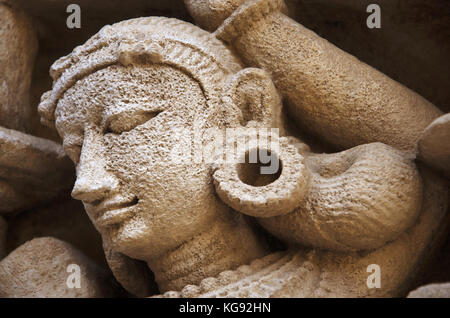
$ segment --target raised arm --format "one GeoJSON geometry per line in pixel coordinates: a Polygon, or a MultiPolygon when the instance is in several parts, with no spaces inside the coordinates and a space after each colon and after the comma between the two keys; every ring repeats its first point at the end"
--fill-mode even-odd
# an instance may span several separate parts
{"type": "Polygon", "coordinates": [[[231,45],[247,65],[259,67],[270,73],[277,87],[287,102],[290,113],[298,123],[311,132],[341,149],[345,149],[361,144],[373,142],[382,142],[400,149],[411,151],[415,150],[418,139],[423,130],[442,113],[432,104],[406,87],[340,49],[282,13],[283,5],[282,0],[215,1],[223,6],[215,6],[216,10],[209,9],[213,15],[200,5],[206,6],[206,1],[186,0],[192,13],[204,21],[208,15],[215,22],[228,13],[239,3],[243,2],[222,24],[215,33],[218,38],[231,45]],[[197,11],[191,9],[195,7],[197,11]]]}

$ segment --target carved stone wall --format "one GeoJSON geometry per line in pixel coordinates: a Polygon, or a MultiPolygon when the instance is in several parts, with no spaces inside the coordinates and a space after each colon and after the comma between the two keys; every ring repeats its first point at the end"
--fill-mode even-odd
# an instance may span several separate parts
{"type": "MultiPolygon", "coordinates": [[[[450,175],[450,116],[449,78],[450,68],[450,4],[447,0],[423,1],[379,0],[382,10],[382,29],[368,29],[365,23],[369,1],[327,0],[286,0],[277,15],[269,16],[273,7],[264,8],[264,13],[285,31],[312,41],[308,49],[324,56],[336,49],[320,38],[327,40],[342,50],[329,60],[337,62],[298,78],[311,85],[296,91],[297,77],[284,78],[285,73],[304,69],[300,63],[271,68],[284,48],[258,45],[271,37],[271,29],[258,20],[251,24],[251,3],[271,1],[184,1],[180,0],[78,1],[82,11],[81,28],[69,29],[66,25],[68,0],[0,0],[0,297],[123,297],[128,295],[173,297],[224,296],[266,297],[405,296],[419,285],[450,282],[449,253],[448,179],[450,175]],[[211,36],[219,43],[199,47],[218,60],[231,56],[223,68],[233,69],[223,88],[229,95],[209,99],[208,103],[223,101],[233,106],[222,113],[241,109],[243,118],[239,120],[230,115],[223,120],[237,126],[252,114],[249,127],[269,113],[272,117],[263,124],[281,125],[281,143],[289,149],[284,169],[302,180],[288,195],[272,198],[292,186],[289,177],[279,188],[269,189],[264,180],[251,189],[239,177],[241,166],[216,166],[206,188],[220,198],[219,209],[232,209],[231,216],[221,210],[221,218],[242,230],[239,235],[255,247],[252,253],[223,254],[229,261],[225,272],[219,264],[206,278],[201,275],[173,282],[167,277],[178,274],[176,264],[182,256],[175,254],[159,263],[150,258],[144,262],[136,246],[125,253],[99,234],[96,222],[84,212],[84,206],[70,196],[78,173],[63,148],[62,133],[41,124],[38,106],[62,76],[48,74],[52,64],[62,56],[69,56],[71,67],[84,58],[70,52],[100,38],[99,31],[104,25],[113,25],[117,33],[142,32],[140,28],[120,21],[149,16],[164,16],[196,24],[212,32],[196,31],[192,46],[211,36]],[[327,109],[332,107],[332,95],[341,87],[338,79],[352,73],[368,81],[366,95],[371,99],[371,85],[386,85],[384,95],[362,105],[369,105],[354,112],[352,104],[345,104],[355,95],[342,93],[339,106],[348,111],[336,116],[326,126],[327,109]],[[385,258],[391,284],[386,293],[366,291],[366,285],[352,285],[354,281],[368,274],[358,266],[369,260],[375,262],[385,258]],[[66,284],[68,264],[78,264],[87,284],[80,289],[70,289],[66,284]],[[377,104],[397,99],[398,108],[376,109],[377,104]],[[271,105],[254,116],[256,99],[271,105]],[[252,30],[247,31],[239,17],[247,15],[252,30]],[[305,100],[314,105],[309,112],[298,106],[305,100]],[[411,259],[415,265],[400,273],[395,266],[402,268],[411,259]],[[262,278],[272,280],[266,290],[259,285],[262,278]],[[297,28],[298,23],[318,34],[308,38],[309,30],[297,28]],[[400,120],[394,123],[384,120],[393,114],[400,120]],[[254,243],[253,230],[265,243],[254,243]],[[342,273],[349,273],[350,279],[341,283],[342,273]],[[291,244],[298,250],[279,251],[291,244]],[[258,67],[265,71],[247,71],[246,67],[258,67]],[[334,87],[332,91],[319,91],[322,86],[334,87]],[[364,111],[373,106],[376,110],[369,115],[364,111]],[[330,73],[330,83],[321,81],[330,73]]],[[[73,96],[83,96],[79,91],[96,92],[105,100],[99,83],[109,76],[125,82],[121,72],[113,69],[102,78],[94,76],[75,87],[73,96]]],[[[235,233],[236,229],[213,221],[210,234],[202,234],[204,242],[191,248],[218,252],[209,243],[224,233],[235,233]]],[[[412,292],[408,297],[450,297],[448,284],[427,286],[412,292]]],[[[152,63],[175,59],[159,47],[143,48],[152,63]]],[[[189,28],[182,24],[161,22],[161,35],[167,28],[168,37],[189,28]]],[[[199,168],[170,181],[173,186],[196,178],[204,172],[199,168]]],[[[176,86],[181,76],[163,69],[152,72],[176,86]]],[[[168,192],[155,194],[169,211],[174,199],[168,192]]],[[[193,84],[177,95],[197,101],[193,84]]],[[[137,61],[131,60],[147,83],[153,83],[137,61]]],[[[225,239],[213,241],[223,248],[239,242],[225,239]]],[[[279,37],[280,43],[295,43],[285,35],[279,37]]],[[[196,195],[193,190],[192,200],[200,200],[210,195],[196,195]]],[[[107,33],[106,47],[115,41],[107,33]]],[[[167,229],[175,237],[184,235],[167,229]]],[[[207,203],[205,210],[217,206],[207,203]]],[[[206,252],[199,259],[210,257],[206,252]]],[[[131,49],[126,54],[137,54],[131,49]]]]}

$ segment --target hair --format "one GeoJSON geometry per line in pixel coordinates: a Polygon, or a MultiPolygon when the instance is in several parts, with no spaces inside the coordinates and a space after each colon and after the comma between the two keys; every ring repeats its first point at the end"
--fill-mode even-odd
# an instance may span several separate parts
{"type": "Polygon", "coordinates": [[[197,80],[206,98],[208,107],[215,108],[220,107],[222,91],[229,77],[243,68],[240,62],[225,45],[211,34],[187,22],[171,18],[159,17],[148,17],[128,20],[104,27],[84,44],[75,48],[70,54],[57,60],[50,68],[50,75],[53,80],[52,90],[46,92],[42,95],[38,110],[41,116],[41,122],[45,125],[53,127],[55,120],[54,113],[58,102],[67,90],[79,80],[99,70],[115,64],[120,64],[126,66],[132,64],[155,63],[169,65],[181,70],[197,80]]]}

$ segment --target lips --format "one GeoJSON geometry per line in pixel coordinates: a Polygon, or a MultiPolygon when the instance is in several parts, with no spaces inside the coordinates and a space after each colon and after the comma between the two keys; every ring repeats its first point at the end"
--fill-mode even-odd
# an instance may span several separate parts
{"type": "Polygon", "coordinates": [[[130,200],[126,200],[123,198],[118,198],[116,197],[109,200],[102,202],[95,207],[96,223],[101,226],[105,226],[115,224],[120,222],[124,220],[132,215],[132,209],[138,202],[137,197],[134,197],[130,200]]]}

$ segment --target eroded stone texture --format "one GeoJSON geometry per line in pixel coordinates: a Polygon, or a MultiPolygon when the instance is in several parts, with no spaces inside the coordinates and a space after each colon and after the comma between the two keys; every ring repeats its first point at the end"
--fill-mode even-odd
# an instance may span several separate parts
{"type": "Polygon", "coordinates": [[[408,298],[450,298],[450,283],[446,283],[442,284],[432,284],[424,286],[421,287],[413,291],[412,291],[408,294],[408,298]]]}
{"type": "Polygon", "coordinates": [[[32,113],[29,103],[29,92],[34,61],[37,49],[37,42],[35,30],[30,20],[23,11],[14,9],[1,1],[0,4],[0,126],[23,131],[28,131],[32,113]]]}
{"type": "Polygon", "coordinates": [[[36,105],[39,105],[41,94],[51,87],[51,80],[49,79],[48,72],[49,66],[58,56],[45,52],[47,53],[41,53],[37,56],[33,72],[33,76],[30,91],[30,96],[31,104],[34,106],[33,113],[30,123],[30,134],[34,136],[51,140],[61,144],[61,141],[56,131],[49,128],[41,124],[39,118],[36,105]]]}
{"type": "Polygon", "coordinates": [[[445,112],[450,112],[450,97],[447,92],[448,80],[446,76],[450,67],[450,62],[447,57],[450,53],[450,43],[446,40],[449,36],[449,25],[448,18],[450,10],[450,2],[443,0],[430,1],[414,0],[405,1],[401,0],[380,0],[376,2],[369,0],[286,0],[291,16],[297,21],[345,51],[355,56],[421,95],[445,112]],[[374,2],[381,7],[381,29],[369,29],[366,24],[366,20],[370,13],[366,12],[367,7],[374,2]]]}
{"type": "Polygon", "coordinates": [[[419,157],[428,164],[435,168],[444,172],[449,178],[450,176],[450,114],[446,114],[433,121],[425,130],[418,143],[419,157]]]}
{"type": "Polygon", "coordinates": [[[200,284],[187,286],[180,291],[169,291],[157,297],[396,297],[405,296],[414,276],[414,272],[421,267],[435,244],[442,240],[445,228],[441,222],[446,213],[447,207],[447,195],[446,182],[425,167],[421,172],[424,179],[424,195],[423,208],[413,227],[404,232],[398,239],[370,252],[360,254],[356,253],[337,253],[329,251],[302,249],[291,249],[285,252],[274,253],[231,271],[225,271],[214,277],[204,279],[200,284]],[[367,289],[367,267],[370,263],[379,265],[382,272],[381,288],[367,289]],[[446,205],[443,210],[441,204],[446,205]],[[433,231],[435,235],[429,235],[433,231]]]}
{"type": "Polygon", "coordinates": [[[215,31],[226,18],[245,1],[243,0],[229,0],[225,1],[221,0],[184,0],[185,3],[190,13],[193,17],[198,25],[207,30],[211,31],[215,31]]]}
{"type": "Polygon", "coordinates": [[[35,208],[29,211],[25,211],[17,215],[10,216],[8,224],[10,231],[8,231],[7,248],[9,253],[28,241],[38,237],[53,237],[68,243],[72,245],[99,265],[106,268],[106,264],[101,239],[85,212],[81,203],[72,199],[67,199],[60,202],[53,203],[40,208],[35,208]]]}
{"type": "MultiPolygon", "coordinates": [[[[450,110],[450,98],[447,93],[447,83],[446,70],[450,70],[450,62],[447,57],[450,53],[450,45],[447,40],[449,33],[448,14],[450,10],[450,3],[445,0],[430,1],[414,0],[405,1],[399,0],[380,0],[375,3],[380,6],[382,13],[380,29],[371,29],[367,27],[366,20],[369,15],[365,9],[374,2],[370,0],[285,0],[288,15],[301,24],[345,51],[355,56],[423,96],[446,113],[450,110]]],[[[193,0],[185,0],[186,5],[197,24],[210,31],[214,31],[226,17],[230,15],[237,4],[242,4],[241,0],[220,1],[220,6],[215,1],[193,0]]]]}
{"type": "Polygon", "coordinates": [[[259,219],[259,223],[279,238],[302,245],[334,250],[369,250],[378,248],[396,239],[416,222],[421,209],[423,192],[421,176],[410,158],[386,145],[379,143],[372,143],[359,146],[337,154],[305,154],[307,166],[312,176],[311,186],[307,195],[297,208],[286,215],[259,219]],[[365,177],[370,175],[370,181],[365,177]]]}
{"type": "Polygon", "coordinates": [[[414,151],[420,134],[433,120],[442,114],[440,110],[422,97],[378,71],[341,50],[280,12],[282,0],[260,0],[247,2],[241,6],[223,23],[214,34],[234,47],[246,65],[259,67],[269,72],[281,94],[286,98],[290,113],[300,125],[334,145],[342,149],[348,148],[364,143],[379,141],[403,150],[414,151]]]}
{"type": "MultiPolygon", "coordinates": [[[[39,39],[39,47],[45,50],[39,52],[39,55],[52,56],[55,54],[61,55],[65,54],[77,45],[81,44],[87,40],[90,36],[98,31],[102,26],[135,17],[148,16],[166,16],[189,20],[190,18],[182,0],[130,0],[124,5],[122,1],[118,0],[95,1],[87,0],[80,0],[75,3],[81,7],[81,28],[70,29],[66,27],[66,20],[70,13],[66,12],[67,7],[75,2],[68,0],[41,0],[37,1],[19,0],[13,0],[14,3],[25,11],[34,18],[39,39]]],[[[58,57],[54,56],[53,61],[58,57]]],[[[45,73],[48,75],[48,69],[45,73]]]]}
{"type": "Polygon", "coordinates": [[[48,201],[55,198],[60,193],[68,190],[72,186],[74,173],[69,160],[65,155],[61,146],[52,141],[36,137],[13,130],[0,127],[0,214],[20,211],[34,207],[37,204],[48,201]]]}
{"type": "MultiPolygon", "coordinates": [[[[447,183],[427,170],[419,171],[410,156],[389,146],[378,143],[359,146],[337,154],[319,155],[310,153],[307,146],[300,146],[297,154],[285,141],[294,139],[281,137],[279,158],[289,161],[277,180],[259,187],[260,191],[242,185],[239,173],[227,175],[224,166],[188,160],[192,149],[176,153],[188,161],[173,163],[173,151],[189,134],[185,129],[203,132],[207,129],[279,127],[284,133],[281,99],[267,73],[259,69],[244,68],[237,57],[214,36],[222,37],[234,27],[249,26],[256,37],[270,34],[265,40],[276,48],[277,42],[265,19],[271,16],[273,26],[282,25],[293,32],[289,38],[311,37],[306,43],[323,50],[306,50],[310,61],[332,55],[322,74],[330,77],[350,71],[342,80],[350,80],[354,74],[359,81],[366,80],[367,92],[348,96],[340,89],[340,97],[356,98],[362,108],[345,109],[336,117],[336,110],[323,109],[323,114],[304,114],[311,120],[327,115],[340,130],[335,131],[322,122],[323,137],[342,138],[343,145],[355,145],[373,138],[396,143],[399,148],[411,150],[420,126],[440,112],[419,96],[326,43],[277,11],[278,6],[259,6],[268,3],[259,1],[242,7],[213,35],[183,21],[159,17],[133,19],[105,27],[84,44],[54,63],[50,72],[54,82],[52,90],[44,94],[39,108],[43,123],[55,126],[63,139],[64,149],[77,166],[77,178],[71,195],[82,201],[88,214],[102,236],[108,259],[115,269],[122,269],[123,286],[131,291],[130,267],[138,269],[145,261],[153,273],[160,292],[171,291],[167,296],[234,296],[328,297],[339,296],[362,297],[403,295],[428,254],[445,233],[441,223],[447,210],[447,183]],[[300,243],[311,246],[310,250],[291,247],[288,251],[273,254],[273,247],[255,227],[255,220],[242,214],[264,218],[264,226],[288,246],[300,243]],[[401,117],[386,117],[384,106],[380,108],[374,103],[384,101],[386,93],[394,107],[416,107],[421,117],[414,117],[409,109],[413,126],[400,127],[401,117]],[[383,289],[370,289],[366,286],[368,264],[379,264],[383,273],[383,289]],[[215,192],[213,174],[225,170],[224,180],[217,180],[216,187],[223,181],[230,182],[230,195],[215,192]],[[249,24],[241,15],[247,8],[264,21],[249,24]],[[385,119],[390,125],[365,127],[370,116],[385,119]],[[266,204],[275,207],[276,217],[261,208],[266,204]],[[358,120],[356,132],[348,122],[354,114],[358,120]],[[295,189],[291,192],[300,199],[286,196],[284,189],[295,189]],[[301,172],[290,178],[285,174],[296,169],[301,172]],[[140,260],[136,268],[129,264],[133,259],[140,260]],[[311,183],[305,182],[307,173],[312,174],[311,183]],[[374,135],[359,138],[373,129],[374,135]],[[284,158],[283,149],[291,154],[284,158]],[[304,206],[295,211],[297,203],[304,206]]],[[[288,92],[310,97],[312,106],[324,106],[316,95],[322,86],[317,83],[300,90],[295,88],[288,92]]],[[[150,280],[135,287],[134,293],[141,295],[152,291],[151,276],[143,275],[150,280]]],[[[262,58],[262,53],[252,49],[243,53],[244,59],[262,58]]],[[[287,83],[302,83],[290,69],[284,74],[287,83]]],[[[292,60],[277,58],[272,66],[290,67],[292,60]]]]}
{"type": "Polygon", "coordinates": [[[111,297],[120,295],[119,290],[109,275],[74,247],[69,244],[51,237],[34,239],[24,244],[12,252],[0,262],[0,297],[64,297],[68,298],[77,297],[111,297]],[[69,288],[67,282],[69,277],[74,271],[67,271],[69,265],[76,264],[80,269],[80,288],[69,288]]]}

